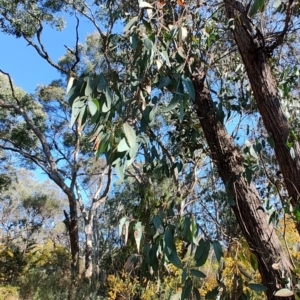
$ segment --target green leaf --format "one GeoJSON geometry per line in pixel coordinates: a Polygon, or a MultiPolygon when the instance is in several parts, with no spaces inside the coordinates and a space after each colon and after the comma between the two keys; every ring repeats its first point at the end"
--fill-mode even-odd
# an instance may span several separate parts
{"type": "Polygon", "coordinates": [[[137,246],[138,254],[140,251],[140,244],[142,236],[142,226],[141,222],[137,222],[135,226],[134,236],[137,246]]]}
{"type": "Polygon", "coordinates": [[[92,116],[93,116],[99,111],[100,107],[99,102],[95,99],[89,99],[88,104],[89,110],[92,116]]]}
{"type": "Polygon", "coordinates": [[[148,50],[152,50],[153,46],[153,42],[148,38],[145,38],[144,41],[145,46],[148,50]]]}
{"type": "Polygon", "coordinates": [[[117,163],[114,167],[116,173],[119,179],[122,181],[124,180],[124,175],[125,169],[124,165],[122,165],[119,163],[117,163]]]}
{"type": "Polygon", "coordinates": [[[275,147],[275,143],[272,137],[270,135],[267,139],[268,142],[271,147],[274,148],[275,147]]]}
{"type": "Polygon", "coordinates": [[[245,171],[246,177],[248,184],[250,184],[252,180],[252,177],[253,173],[252,169],[251,169],[247,166],[245,171]]]}
{"type": "Polygon", "coordinates": [[[249,148],[249,152],[251,156],[257,159],[258,159],[258,157],[253,147],[252,146],[249,148]]]}
{"type": "Polygon", "coordinates": [[[218,296],[219,292],[219,287],[217,287],[207,293],[205,297],[205,299],[214,299],[218,296]]]}
{"type": "Polygon", "coordinates": [[[174,246],[174,239],[172,231],[169,228],[165,230],[164,238],[165,244],[165,251],[166,255],[170,255],[172,253],[174,246]]]}
{"type": "Polygon", "coordinates": [[[165,113],[170,111],[174,109],[180,100],[180,97],[178,95],[174,95],[172,99],[166,108],[164,108],[162,112],[164,112],[165,113]]]}
{"type": "Polygon", "coordinates": [[[107,86],[105,96],[106,100],[103,104],[102,107],[102,111],[105,113],[109,111],[110,111],[111,107],[112,99],[112,95],[108,87],[107,86]]]}
{"type": "Polygon", "coordinates": [[[180,103],[180,113],[179,118],[180,122],[182,122],[184,118],[184,103],[182,100],[180,103]]]}
{"type": "Polygon", "coordinates": [[[213,244],[214,251],[218,262],[220,262],[221,256],[222,258],[222,249],[221,245],[218,241],[214,241],[213,244]]]}
{"type": "Polygon", "coordinates": [[[85,96],[89,96],[92,92],[92,79],[89,77],[87,77],[86,82],[85,92],[85,96]]]}
{"type": "Polygon", "coordinates": [[[124,152],[130,149],[126,141],[126,138],[123,138],[119,143],[117,147],[117,151],[120,152],[124,152]]]}
{"type": "Polygon", "coordinates": [[[121,237],[122,236],[123,228],[124,225],[127,219],[127,217],[122,217],[120,221],[119,222],[119,236],[121,237]]]}
{"type": "Polygon", "coordinates": [[[136,134],[133,128],[126,122],[123,125],[123,129],[126,139],[127,142],[130,148],[134,148],[136,145],[136,134]]]}
{"type": "Polygon", "coordinates": [[[74,88],[75,91],[76,86],[73,86],[74,81],[75,79],[74,77],[70,77],[68,83],[66,91],[66,93],[68,96],[69,97],[72,95],[69,95],[69,92],[72,91],[70,90],[74,88]]]}
{"type": "Polygon", "coordinates": [[[206,278],[206,275],[202,272],[198,270],[193,269],[190,271],[191,275],[195,276],[199,278],[206,278]]]}
{"type": "Polygon", "coordinates": [[[210,243],[207,239],[207,241],[205,241],[204,250],[201,256],[196,262],[196,266],[199,267],[203,265],[204,265],[207,260],[209,253],[210,247],[210,243]]]}
{"type": "Polygon", "coordinates": [[[137,17],[134,17],[128,22],[124,28],[123,32],[127,32],[138,20],[139,16],[135,16],[137,17]]]}
{"type": "Polygon", "coordinates": [[[185,281],[186,281],[187,275],[187,270],[185,267],[182,271],[181,281],[183,285],[185,281]]]}
{"type": "Polygon", "coordinates": [[[157,244],[153,244],[149,252],[150,263],[151,267],[152,265],[153,271],[157,271],[158,269],[158,261],[157,254],[158,246],[157,244]]]}
{"type": "Polygon", "coordinates": [[[258,270],[258,264],[257,259],[254,254],[251,253],[250,256],[250,263],[253,269],[256,271],[258,270]]]}
{"type": "Polygon", "coordinates": [[[265,5],[266,0],[255,0],[249,12],[249,16],[252,17],[259,11],[263,11],[263,9],[265,5]]]}
{"type": "Polygon", "coordinates": [[[77,98],[73,103],[72,108],[71,119],[70,123],[70,127],[72,127],[76,121],[80,113],[82,108],[85,106],[85,102],[80,98],[77,98]]]}
{"type": "Polygon", "coordinates": [[[130,158],[134,159],[137,153],[139,148],[139,144],[137,142],[133,148],[130,148],[129,153],[130,158]]]}
{"type": "Polygon", "coordinates": [[[204,239],[200,238],[202,239],[200,240],[195,252],[194,259],[197,261],[202,255],[205,249],[205,243],[204,239]]]}
{"type": "Polygon", "coordinates": [[[163,224],[160,217],[159,216],[155,216],[153,219],[153,223],[155,228],[156,228],[159,233],[159,234],[163,234],[164,233],[164,229],[163,224]]]}
{"type": "Polygon", "coordinates": [[[190,78],[184,75],[182,75],[182,80],[189,94],[190,97],[194,102],[195,98],[195,91],[193,83],[190,78]]]}
{"type": "Polygon", "coordinates": [[[189,216],[185,217],[184,219],[182,231],[182,235],[184,240],[188,242],[190,242],[189,238],[190,228],[191,220],[189,216]]]}
{"type": "Polygon", "coordinates": [[[182,269],[183,266],[181,260],[180,260],[176,251],[175,245],[174,247],[171,254],[169,255],[167,255],[168,260],[176,267],[182,269]]]}
{"type": "Polygon", "coordinates": [[[193,289],[193,293],[196,298],[196,300],[201,300],[201,298],[199,290],[194,286],[193,289]]]}
{"type": "Polygon", "coordinates": [[[267,291],[267,287],[266,287],[263,285],[255,283],[249,283],[248,286],[251,290],[258,292],[262,292],[267,291]]]}
{"type": "Polygon", "coordinates": [[[185,281],[185,282],[182,292],[181,296],[181,300],[188,300],[190,297],[192,289],[192,281],[190,277],[185,281]]]}
{"type": "Polygon", "coordinates": [[[159,84],[158,83],[158,88],[160,89],[167,86],[171,83],[173,82],[171,81],[170,77],[164,76],[165,77],[160,77],[159,84]]]}
{"type": "Polygon", "coordinates": [[[167,66],[171,67],[170,60],[169,62],[169,57],[167,51],[163,51],[160,53],[162,57],[165,61],[167,66]]]}

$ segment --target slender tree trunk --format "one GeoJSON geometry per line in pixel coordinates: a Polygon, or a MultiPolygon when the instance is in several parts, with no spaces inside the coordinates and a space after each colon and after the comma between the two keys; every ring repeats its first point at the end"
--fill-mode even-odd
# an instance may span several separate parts
{"type": "MultiPolygon", "coordinates": [[[[264,125],[274,141],[275,147],[274,147],[277,160],[284,178],[286,187],[291,198],[291,202],[294,207],[300,204],[300,149],[298,141],[294,141],[294,157],[291,156],[290,150],[287,146],[287,142],[290,134],[290,125],[283,111],[278,94],[276,82],[271,72],[271,67],[269,61],[269,55],[266,48],[264,39],[258,28],[254,26],[247,14],[246,10],[242,3],[238,0],[224,0],[228,19],[234,19],[234,37],[243,60],[258,108],[264,122],[264,125]]],[[[300,233],[300,224],[297,224],[298,233],[300,233]]]]}
{"type": "Polygon", "coordinates": [[[244,236],[253,254],[257,257],[259,269],[263,283],[268,288],[267,293],[268,299],[276,299],[273,295],[278,289],[277,285],[278,283],[277,279],[281,277],[280,272],[272,268],[273,264],[279,262],[281,270],[284,270],[286,276],[291,278],[291,272],[292,266],[287,256],[283,250],[275,231],[268,224],[266,216],[261,206],[261,202],[257,192],[253,185],[248,183],[244,176],[243,157],[239,148],[235,145],[233,140],[226,130],[223,124],[217,121],[213,103],[211,98],[209,89],[205,86],[204,79],[204,75],[199,74],[193,81],[196,93],[195,108],[198,115],[207,141],[209,146],[212,160],[216,165],[220,175],[228,191],[234,198],[235,204],[232,209],[240,226],[244,236]]]}
{"type": "Polygon", "coordinates": [[[72,198],[73,199],[69,199],[70,213],[70,219],[69,234],[71,247],[72,263],[72,270],[74,277],[77,277],[79,273],[79,243],[78,239],[79,235],[78,228],[77,204],[76,199],[72,198]]]}
{"type": "Polygon", "coordinates": [[[85,254],[85,279],[90,280],[93,274],[93,242],[92,244],[93,238],[93,226],[94,212],[92,209],[89,213],[87,220],[85,222],[85,230],[86,242],[85,249],[86,247],[85,254]]]}

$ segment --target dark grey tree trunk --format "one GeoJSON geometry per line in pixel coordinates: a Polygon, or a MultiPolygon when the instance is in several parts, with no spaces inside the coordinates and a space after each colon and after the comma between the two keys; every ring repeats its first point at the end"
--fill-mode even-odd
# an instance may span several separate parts
{"type": "MultiPolygon", "coordinates": [[[[291,155],[287,143],[290,132],[290,125],[283,111],[277,89],[277,84],[271,72],[268,49],[265,45],[265,41],[259,29],[255,27],[248,16],[245,8],[241,2],[236,0],[224,1],[228,19],[234,19],[234,37],[245,66],[246,70],[258,108],[264,122],[264,125],[274,141],[275,147],[274,147],[277,160],[284,178],[286,187],[291,198],[291,204],[295,207],[300,204],[300,149],[298,141],[294,141],[294,159],[291,155]]],[[[298,233],[300,233],[300,224],[297,224],[298,233]]]]}
{"type": "Polygon", "coordinates": [[[193,81],[196,93],[195,106],[196,111],[199,118],[208,144],[210,149],[210,157],[217,167],[224,184],[227,188],[228,192],[234,197],[235,204],[232,208],[239,225],[252,253],[257,257],[259,269],[263,283],[268,289],[267,293],[268,299],[277,299],[272,295],[279,289],[276,285],[281,276],[280,272],[272,268],[272,264],[279,262],[281,270],[285,271],[286,276],[290,277],[292,266],[286,254],[283,250],[279,241],[278,237],[272,227],[268,225],[267,218],[261,207],[261,202],[258,194],[254,186],[248,183],[244,176],[243,157],[239,148],[235,145],[233,140],[226,130],[223,124],[218,121],[215,114],[213,102],[211,98],[209,89],[205,86],[204,75],[198,74],[193,81]]]}
{"type": "Polygon", "coordinates": [[[72,272],[74,277],[77,277],[79,273],[79,243],[78,239],[79,235],[78,228],[77,204],[76,200],[76,198],[69,199],[70,216],[69,235],[71,248],[72,264],[72,272]]]}

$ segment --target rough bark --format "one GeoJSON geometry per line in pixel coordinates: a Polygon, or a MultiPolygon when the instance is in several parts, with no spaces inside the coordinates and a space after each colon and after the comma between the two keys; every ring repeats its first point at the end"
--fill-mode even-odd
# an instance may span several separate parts
{"type": "Polygon", "coordinates": [[[234,198],[235,204],[232,208],[244,236],[253,254],[257,257],[259,269],[263,283],[268,289],[267,293],[268,299],[277,299],[272,295],[278,290],[277,283],[277,278],[281,278],[280,273],[272,268],[272,264],[279,262],[282,270],[285,270],[286,275],[290,277],[290,272],[292,268],[291,264],[280,243],[278,237],[272,227],[268,225],[267,219],[265,214],[261,207],[261,202],[258,194],[254,186],[248,183],[244,176],[243,157],[239,148],[235,145],[233,140],[226,130],[224,126],[217,120],[209,90],[205,85],[203,75],[197,75],[193,81],[196,93],[195,106],[196,111],[199,118],[208,144],[210,149],[210,155],[212,160],[216,165],[223,181],[229,192],[234,198]]]}
{"type": "MultiPolygon", "coordinates": [[[[275,147],[275,154],[285,181],[285,184],[293,206],[299,209],[300,201],[300,148],[298,142],[294,142],[294,150],[295,156],[293,159],[287,144],[290,131],[290,124],[283,112],[283,110],[278,93],[276,82],[271,72],[268,49],[265,45],[265,41],[259,29],[255,27],[248,16],[245,8],[240,1],[232,0],[225,1],[226,12],[228,19],[234,19],[234,37],[245,66],[252,90],[265,126],[274,141],[275,147]]],[[[300,233],[300,224],[297,224],[298,233],[300,233]]]]}
{"type": "Polygon", "coordinates": [[[69,234],[71,249],[72,263],[71,268],[72,266],[72,271],[74,278],[78,276],[79,272],[79,244],[78,239],[79,235],[78,228],[77,204],[76,200],[74,197],[71,199],[69,199],[70,217],[69,231],[68,229],[69,234]]]}

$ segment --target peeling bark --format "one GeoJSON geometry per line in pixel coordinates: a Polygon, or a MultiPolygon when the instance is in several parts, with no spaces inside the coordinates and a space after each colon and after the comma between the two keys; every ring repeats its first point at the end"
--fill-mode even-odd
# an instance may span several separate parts
{"type": "Polygon", "coordinates": [[[205,137],[209,146],[212,160],[216,165],[223,182],[226,186],[228,191],[234,198],[235,204],[232,208],[239,225],[252,253],[257,257],[259,269],[263,283],[268,289],[267,293],[268,299],[277,299],[272,295],[278,290],[277,283],[277,279],[281,277],[280,272],[272,268],[272,264],[279,262],[281,269],[285,271],[286,276],[291,277],[291,272],[292,266],[286,254],[281,246],[279,239],[272,227],[268,225],[267,218],[261,207],[261,202],[258,194],[253,184],[249,184],[244,176],[243,157],[239,148],[235,145],[233,140],[226,130],[223,124],[218,121],[215,115],[213,102],[211,98],[209,89],[205,86],[203,74],[195,77],[193,81],[196,93],[195,106],[196,111],[201,123],[205,137]]]}
{"type": "MultiPolygon", "coordinates": [[[[268,132],[274,141],[275,146],[274,148],[277,160],[284,178],[286,187],[293,206],[299,209],[300,201],[300,148],[298,142],[294,142],[294,149],[295,157],[292,159],[287,143],[290,131],[290,124],[283,112],[283,110],[278,93],[276,82],[271,72],[271,67],[269,61],[269,55],[265,46],[265,42],[263,37],[258,28],[255,27],[248,16],[245,8],[241,2],[236,0],[224,1],[228,19],[234,19],[234,37],[245,66],[257,105],[265,126],[268,132]]],[[[297,224],[298,233],[300,233],[300,224],[297,224]]]]}

